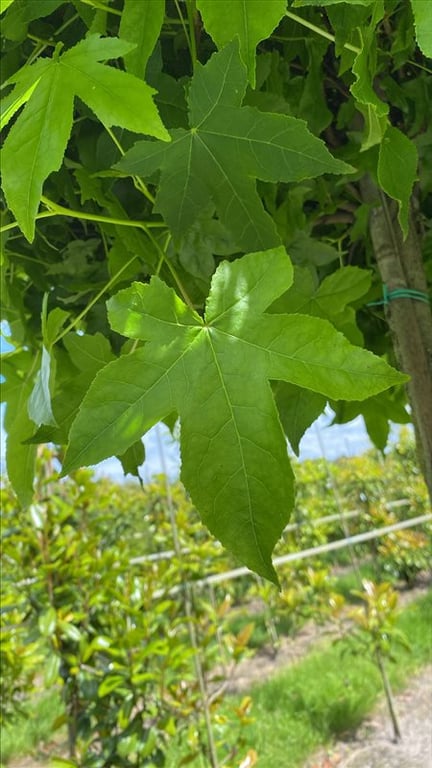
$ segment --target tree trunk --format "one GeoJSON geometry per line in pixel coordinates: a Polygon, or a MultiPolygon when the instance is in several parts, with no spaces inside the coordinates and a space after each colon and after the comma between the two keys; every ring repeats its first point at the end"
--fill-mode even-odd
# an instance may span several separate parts
{"type": "MultiPolygon", "coordinates": [[[[406,386],[415,432],[419,462],[424,475],[429,494],[432,502],[432,315],[430,303],[416,299],[402,297],[391,299],[385,306],[386,319],[389,326],[399,367],[411,377],[406,386]]],[[[370,220],[370,232],[377,264],[383,284],[390,293],[397,289],[416,289],[427,296],[427,285],[419,239],[416,229],[412,209],[410,213],[409,233],[404,241],[397,219],[397,205],[376,188],[370,181],[364,181],[361,188],[366,202],[378,203],[372,210],[370,220]]]]}

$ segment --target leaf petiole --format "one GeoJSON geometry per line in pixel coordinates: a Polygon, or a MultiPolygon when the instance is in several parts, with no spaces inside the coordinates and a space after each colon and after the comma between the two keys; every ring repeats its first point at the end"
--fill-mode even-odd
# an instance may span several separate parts
{"type": "MultiPolygon", "coordinates": [[[[289,11],[285,11],[285,15],[289,18],[319,35],[323,37],[332,42],[335,42],[335,36],[312,23],[296,15],[289,11]]],[[[354,46],[349,43],[343,43],[343,47],[357,54],[361,54],[361,49],[354,46]]]]}
{"type": "Polygon", "coordinates": [[[186,0],[186,6],[189,25],[190,50],[193,68],[194,70],[198,59],[197,49],[196,30],[196,25],[197,13],[194,0],[186,0]]]}
{"type": "Polygon", "coordinates": [[[68,333],[75,328],[78,324],[86,315],[89,311],[112,285],[117,281],[120,276],[136,258],[135,254],[123,265],[93,298],[84,309],[81,313],[80,312],[69,325],[61,331],[52,343],[52,347],[68,333]]]}
{"type": "MultiPolygon", "coordinates": [[[[178,13],[188,46],[193,68],[195,68],[196,60],[196,50],[195,39],[192,43],[193,29],[188,29],[180,7],[178,0],[174,0],[176,9],[178,13]]],[[[189,21],[190,23],[189,6],[188,4],[187,6],[189,21]]]]}
{"type": "MultiPolygon", "coordinates": [[[[13,221],[0,227],[0,234],[15,228],[19,228],[19,225],[17,221],[13,221]]],[[[46,211],[36,215],[35,219],[37,220],[45,218],[49,218],[59,214],[55,212],[50,211],[46,211]]]]}
{"type": "MultiPolygon", "coordinates": [[[[135,188],[139,191],[153,204],[155,203],[155,198],[150,192],[145,184],[140,177],[133,175],[132,178],[135,188]]],[[[106,129],[110,137],[122,156],[122,158],[125,154],[121,144],[109,126],[105,126],[106,129]]]]}
{"type": "Polygon", "coordinates": [[[97,0],[82,0],[83,3],[92,7],[97,10],[101,10],[114,15],[121,16],[122,12],[116,9],[112,8],[97,0]]]}

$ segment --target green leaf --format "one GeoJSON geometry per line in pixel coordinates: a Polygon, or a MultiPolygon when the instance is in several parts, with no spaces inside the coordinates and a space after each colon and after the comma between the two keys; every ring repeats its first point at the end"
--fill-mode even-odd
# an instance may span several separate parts
{"type": "Polygon", "coordinates": [[[256,50],[258,43],[269,37],[284,16],[286,9],[286,0],[266,0],[264,5],[260,0],[217,0],[197,0],[197,7],[201,14],[206,30],[215,42],[219,49],[222,48],[237,36],[239,40],[241,57],[247,68],[249,82],[254,89],[255,86],[256,50]]]}
{"type": "Polygon", "coordinates": [[[55,653],[51,652],[48,656],[45,666],[44,673],[44,682],[47,689],[51,688],[53,686],[57,683],[60,671],[61,657],[55,653]]]}
{"type": "Polygon", "coordinates": [[[373,85],[377,72],[377,57],[375,28],[384,15],[384,5],[383,0],[375,0],[369,25],[365,28],[358,27],[357,29],[361,44],[361,48],[352,65],[352,71],[356,79],[350,89],[352,94],[358,103],[358,107],[365,120],[365,127],[362,145],[362,150],[365,151],[375,144],[379,143],[387,126],[388,104],[379,98],[374,89],[373,85]]]}
{"type": "Polygon", "coordinates": [[[285,382],[276,382],[273,388],[280,418],[285,433],[294,452],[298,455],[300,447],[300,441],[306,430],[318,417],[322,412],[326,404],[326,398],[322,395],[285,382]]]}
{"type": "Polygon", "coordinates": [[[342,3],[352,5],[361,5],[365,6],[370,5],[377,0],[294,0],[293,7],[316,6],[328,6],[342,3]]]}
{"type": "Polygon", "coordinates": [[[178,129],[171,132],[172,142],[168,145],[155,141],[139,141],[115,167],[132,174],[150,177],[160,168],[161,178],[154,209],[163,215],[175,235],[180,236],[197,220],[206,206],[213,201],[222,222],[232,234],[239,247],[246,251],[278,245],[279,240],[273,220],[265,211],[256,190],[255,178],[267,181],[296,181],[329,173],[346,173],[352,170],[350,166],[332,157],[322,142],[311,134],[303,121],[285,115],[263,113],[253,107],[241,107],[247,83],[246,71],[239,57],[238,44],[234,42],[212,57],[205,66],[198,65],[189,92],[190,131],[178,129]]]}
{"type": "Polygon", "coordinates": [[[99,636],[94,637],[88,645],[86,645],[82,653],[82,658],[84,662],[88,661],[95,652],[100,651],[107,651],[111,646],[113,642],[111,638],[101,635],[97,635],[99,636]]]}
{"type": "Polygon", "coordinates": [[[136,283],[130,288],[120,292],[108,302],[110,323],[115,331],[150,343],[106,366],[95,378],[72,427],[64,467],[65,473],[85,463],[93,464],[115,453],[123,452],[164,416],[176,411],[181,421],[182,479],[207,526],[222,543],[253,570],[276,582],[270,554],[287,521],[293,502],[293,479],[285,442],[268,379],[288,381],[333,398],[361,399],[406,379],[370,353],[353,347],[327,321],[301,315],[262,314],[292,282],[292,268],[283,248],[254,253],[232,263],[222,262],[214,275],[203,319],[185,304],[156,276],[147,284],[136,283]]]}
{"type": "Polygon", "coordinates": [[[14,115],[30,98],[33,92],[37,86],[40,78],[38,78],[27,88],[15,88],[8,98],[2,100],[1,107],[1,114],[0,129],[3,130],[8,124],[14,115]]]}
{"type": "Polygon", "coordinates": [[[359,29],[362,47],[353,64],[352,71],[356,78],[356,82],[351,87],[351,91],[356,100],[363,104],[372,106],[379,117],[388,115],[388,105],[380,99],[375,92],[372,85],[372,78],[375,73],[372,71],[373,67],[370,60],[371,54],[367,44],[369,37],[365,38],[359,29]]]}
{"type": "Polygon", "coordinates": [[[306,41],[306,45],[309,58],[308,71],[299,105],[299,110],[298,115],[306,121],[311,131],[316,135],[320,134],[332,121],[333,116],[327,105],[324,91],[323,82],[324,78],[323,74],[322,61],[328,47],[328,41],[312,39],[306,41]]]}
{"type": "Polygon", "coordinates": [[[404,405],[403,392],[400,388],[393,392],[384,392],[362,402],[343,403],[331,404],[335,412],[333,423],[348,423],[360,415],[363,417],[369,437],[378,450],[383,451],[387,444],[391,421],[402,424],[408,423],[410,419],[404,405]]]}
{"type": "Polygon", "coordinates": [[[293,240],[289,241],[289,251],[293,262],[301,266],[306,265],[324,266],[333,262],[339,259],[338,251],[333,246],[309,236],[302,230],[298,230],[293,240]]]}
{"type": "Polygon", "coordinates": [[[141,440],[138,440],[129,447],[123,454],[118,457],[122,465],[123,471],[125,475],[130,474],[140,478],[139,469],[145,461],[145,449],[141,440]]]}
{"type": "Polygon", "coordinates": [[[135,44],[135,49],[129,53],[125,55],[124,59],[127,71],[144,80],[147,62],[156,44],[164,18],[165,8],[165,0],[154,0],[144,3],[140,0],[125,0],[120,23],[119,34],[121,38],[135,44]]]}
{"type": "Polygon", "coordinates": [[[80,334],[71,332],[64,337],[63,342],[74,365],[81,371],[92,377],[105,365],[113,359],[113,356],[109,340],[102,333],[97,333],[93,335],[87,334],[80,334]]]}
{"type": "Polygon", "coordinates": [[[49,312],[46,322],[43,326],[43,336],[46,347],[49,348],[54,344],[58,335],[64,324],[70,315],[70,313],[56,306],[52,311],[49,312]]]}
{"type": "Polygon", "coordinates": [[[424,0],[411,0],[411,6],[413,11],[417,42],[424,55],[428,57],[432,57],[432,20],[429,3],[424,0]]]}
{"type": "Polygon", "coordinates": [[[399,202],[399,209],[398,218],[404,237],[408,235],[409,221],[409,205],[413,186],[417,176],[418,155],[416,147],[411,140],[396,128],[389,126],[387,129],[380,147],[378,165],[378,181],[383,190],[391,197],[399,202]]]}
{"type": "Polygon", "coordinates": [[[100,38],[95,34],[79,43],[61,57],[60,62],[67,73],[64,77],[65,83],[93,110],[105,126],[120,126],[134,132],[147,134],[168,141],[169,136],[161,122],[152,98],[155,91],[141,80],[132,75],[98,63],[102,59],[111,58],[125,54],[133,47],[127,43],[115,38],[100,38]]]}
{"type": "Polygon", "coordinates": [[[58,620],[58,627],[61,632],[63,636],[74,642],[79,642],[81,639],[81,633],[79,629],[75,625],[63,620],[58,620]]]}
{"type": "MultiPolygon", "coordinates": [[[[318,285],[317,279],[309,268],[294,267],[294,279],[292,287],[272,305],[271,311],[275,313],[302,313],[329,320],[337,329],[345,331],[346,323],[352,319],[347,309],[347,305],[363,296],[369,289],[371,281],[371,272],[359,268],[347,266],[337,270],[327,277],[318,285]]],[[[285,382],[278,382],[274,388],[277,405],[284,430],[294,451],[298,453],[300,440],[306,430],[324,409],[326,398],[316,393],[285,382]]]]}
{"type": "Polygon", "coordinates": [[[42,424],[58,426],[52,410],[51,401],[50,383],[51,369],[51,356],[47,349],[43,345],[42,350],[41,365],[36,377],[35,383],[28,402],[28,413],[33,422],[39,426],[42,424]]]}
{"type": "Polygon", "coordinates": [[[41,77],[27,104],[8,134],[3,147],[3,186],[7,201],[27,239],[32,242],[34,234],[34,224],[44,181],[50,173],[59,169],[72,127],[73,92],[64,86],[58,64],[53,64],[41,77]],[[15,161],[20,157],[20,162],[15,161]]]}
{"type": "Polygon", "coordinates": [[[2,36],[9,40],[22,41],[26,36],[29,22],[35,19],[40,19],[54,12],[66,0],[36,0],[16,0],[12,3],[7,0],[2,0],[1,5],[1,12],[7,10],[7,13],[2,22],[2,36]]]}
{"type": "Polygon", "coordinates": [[[272,312],[298,312],[327,319],[331,321],[341,313],[349,303],[356,301],[368,292],[371,282],[371,272],[357,267],[346,266],[339,269],[329,275],[318,285],[312,272],[308,268],[294,267],[294,281],[292,286],[272,307],[272,312]]]}
{"type": "Polygon", "coordinates": [[[372,147],[380,144],[389,124],[387,114],[380,115],[376,104],[367,103],[365,104],[358,103],[357,107],[359,111],[363,116],[365,123],[361,148],[362,153],[366,151],[372,147]]]}
{"type": "Polygon", "coordinates": [[[98,371],[114,358],[109,341],[101,333],[80,335],[72,332],[67,334],[63,339],[63,343],[74,367],[73,373],[58,383],[58,391],[52,399],[52,411],[58,427],[42,425],[30,438],[30,428],[25,435],[25,444],[30,445],[43,442],[54,442],[60,444],[67,442],[70,425],[76,416],[79,406],[93,379],[98,371]]]}
{"type": "Polygon", "coordinates": [[[45,637],[51,637],[55,632],[57,624],[57,615],[56,611],[54,607],[50,606],[45,612],[39,615],[38,624],[40,633],[45,637]]]}
{"type": "Polygon", "coordinates": [[[6,383],[3,387],[3,392],[7,403],[4,426],[7,434],[6,449],[6,460],[7,474],[20,503],[24,507],[31,503],[33,495],[33,485],[36,454],[36,447],[32,445],[26,445],[22,443],[33,430],[34,426],[28,415],[27,407],[28,399],[32,389],[32,380],[33,362],[30,355],[21,352],[18,362],[14,355],[2,361],[2,373],[5,377],[6,383]],[[23,359],[23,370],[19,363],[23,359]]]}
{"type": "Polygon", "coordinates": [[[103,39],[96,35],[91,35],[60,56],[38,66],[38,62],[18,73],[13,80],[18,83],[18,97],[22,98],[22,80],[27,90],[34,70],[36,84],[22,112],[10,130],[3,147],[3,185],[8,204],[15,215],[21,229],[29,241],[33,240],[35,219],[45,179],[60,167],[72,127],[74,95],[78,95],[97,115],[105,126],[118,125],[135,132],[144,133],[163,139],[169,138],[161,122],[152,99],[153,90],[138,78],[111,67],[100,64],[99,60],[119,56],[131,50],[131,44],[112,38],[103,39]]]}
{"type": "Polygon", "coordinates": [[[98,697],[101,698],[107,695],[113,691],[125,686],[126,682],[124,678],[120,675],[108,675],[102,682],[99,686],[98,691],[98,697]]]}
{"type": "Polygon", "coordinates": [[[0,0],[0,13],[2,13],[6,11],[15,0],[0,0]]]}

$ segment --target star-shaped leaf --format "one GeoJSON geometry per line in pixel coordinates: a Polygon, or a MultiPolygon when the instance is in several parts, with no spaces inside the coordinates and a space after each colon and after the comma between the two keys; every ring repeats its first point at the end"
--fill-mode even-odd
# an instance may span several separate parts
{"type": "Polygon", "coordinates": [[[9,82],[15,82],[15,87],[7,103],[8,110],[13,113],[14,105],[28,102],[11,129],[4,144],[2,159],[3,186],[7,201],[27,239],[32,242],[36,215],[44,182],[49,174],[60,167],[72,127],[74,97],[79,96],[96,114],[105,126],[115,125],[166,140],[170,139],[160,119],[152,97],[155,91],[138,78],[99,62],[121,56],[131,51],[134,45],[116,38],[102,38],[97,35],[91,35],[63,54],[48,61],[44,59],[20,70],[9,82]]]}
{"type": "Polygon", "coordinates": [[[258,43],[270,36],[286,13],[286,0],[266,0],[265,4],[257,0],[220,0],[216,3],[212,0],[197,0],[197,7],[203,19],[205,29],[211,36],[219,48],[223,47],[237,35],[239,39],[241,56],[247,67],[249,80],[252,86],[255,87],[256,49],[258,43]]]}
{"type": "Polygon", "coordinates": [[[305,122],[282,114],[264,113],[253,107],[241,107],[247,84],[246,69],[240,58],[238,44],[235,40],[213,56],[205,66],[198,65],[188,94],[190,130],[178,129],[171,132],[172,141],[169,145],[158,141],[139,141],[115,167],[128,173],[150,177],[160,170],[161,174],[155,209],[162,214],[175,235],[181,235],[192,225],[207,204],[212,201],[222,222],[232,233],[240,248],[246,251],[278,245],[280,240],[271,217],[266,213],[256,189],[256,180],[293,182],[327,173],[347,173],[354,169],[331,156],[323,142],[309,132],[305,122]]]}
{"type": "Polygon", "coordinates": [[[333,398],[363,399],[405,378],[372,354],[349,344],[326,320],[300,315],[276,315],[263,312],[292,282],[292,266],[282,247],[265,252],[254,253],[232,263],[221,262],[213,278],[203,319],[156,276],[149,284],[135,283],[107,302],[112,328],[125,336],[146,341],[145,345],[107,365],[97,375],[88,392],[70,432],[70,442],[64,465],[65,473],[81,465],[96,463],[110,455],[123,453],[159,420],[176,410],[181,420],[182,479],[207,526],[237,557],[262,576],[277,580],[271,561],[271,552],[287,521],[293,504],[293,477],[269,379],[281,379],[303,386],[333,398]]]}

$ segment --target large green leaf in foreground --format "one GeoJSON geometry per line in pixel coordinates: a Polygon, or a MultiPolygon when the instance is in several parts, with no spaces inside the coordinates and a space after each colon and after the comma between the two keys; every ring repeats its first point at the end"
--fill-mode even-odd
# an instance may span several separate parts
{"type": "Polygon", "coordinates": [[[206,525],[222,543],[249,567],[269,579],[277,580],[271,561],[271,552],[287,521],[293,504],[293,475],[269,380],[280,379],[319,392],[332,399],[363,399],[402,381],[404,377],[367,351],[353,346],[325,320],[301,315],[267,314],[263,313],[292,283],[292,267],[283,247],[249,255],[232,263],[222,262],[213,277],[204,319],[184,304],[159,278],[153,277],[149,285],[138,283],[120,292],[108,303],[111,326],[120,334],[149,343],[107,365],[96,375],[72,428],[63,472],[122,453],[159,420],[176,410],[181,420],[182,479],[206,525]]]}
{"type": "Polygon", "coordinates": [[[256,189],[256,179],[272,182],[280,181],[291,182],[328,173],[349,173],[354,169],[330,154],[322,141],[310,133],[305,122],[285,115],[261,112],[253,107],[241,106],[247,85],[247,71],[240,58],[237,41],[212,56],[205,66],[197,65],[188,94],[190,130],[178,129],[171,131],[172,142],[168,144],[158,141],[139,141],[115,167],[133,175],[151,177],[158,171],[162,172],[154,209],[162,214],[175,236],[182,235],[198,219],[206,205],[213,203],[224,226],[232,233],[240,250],[247,251],[279,245],[280,239],[271,217],[266,213],[256,189]]]}

